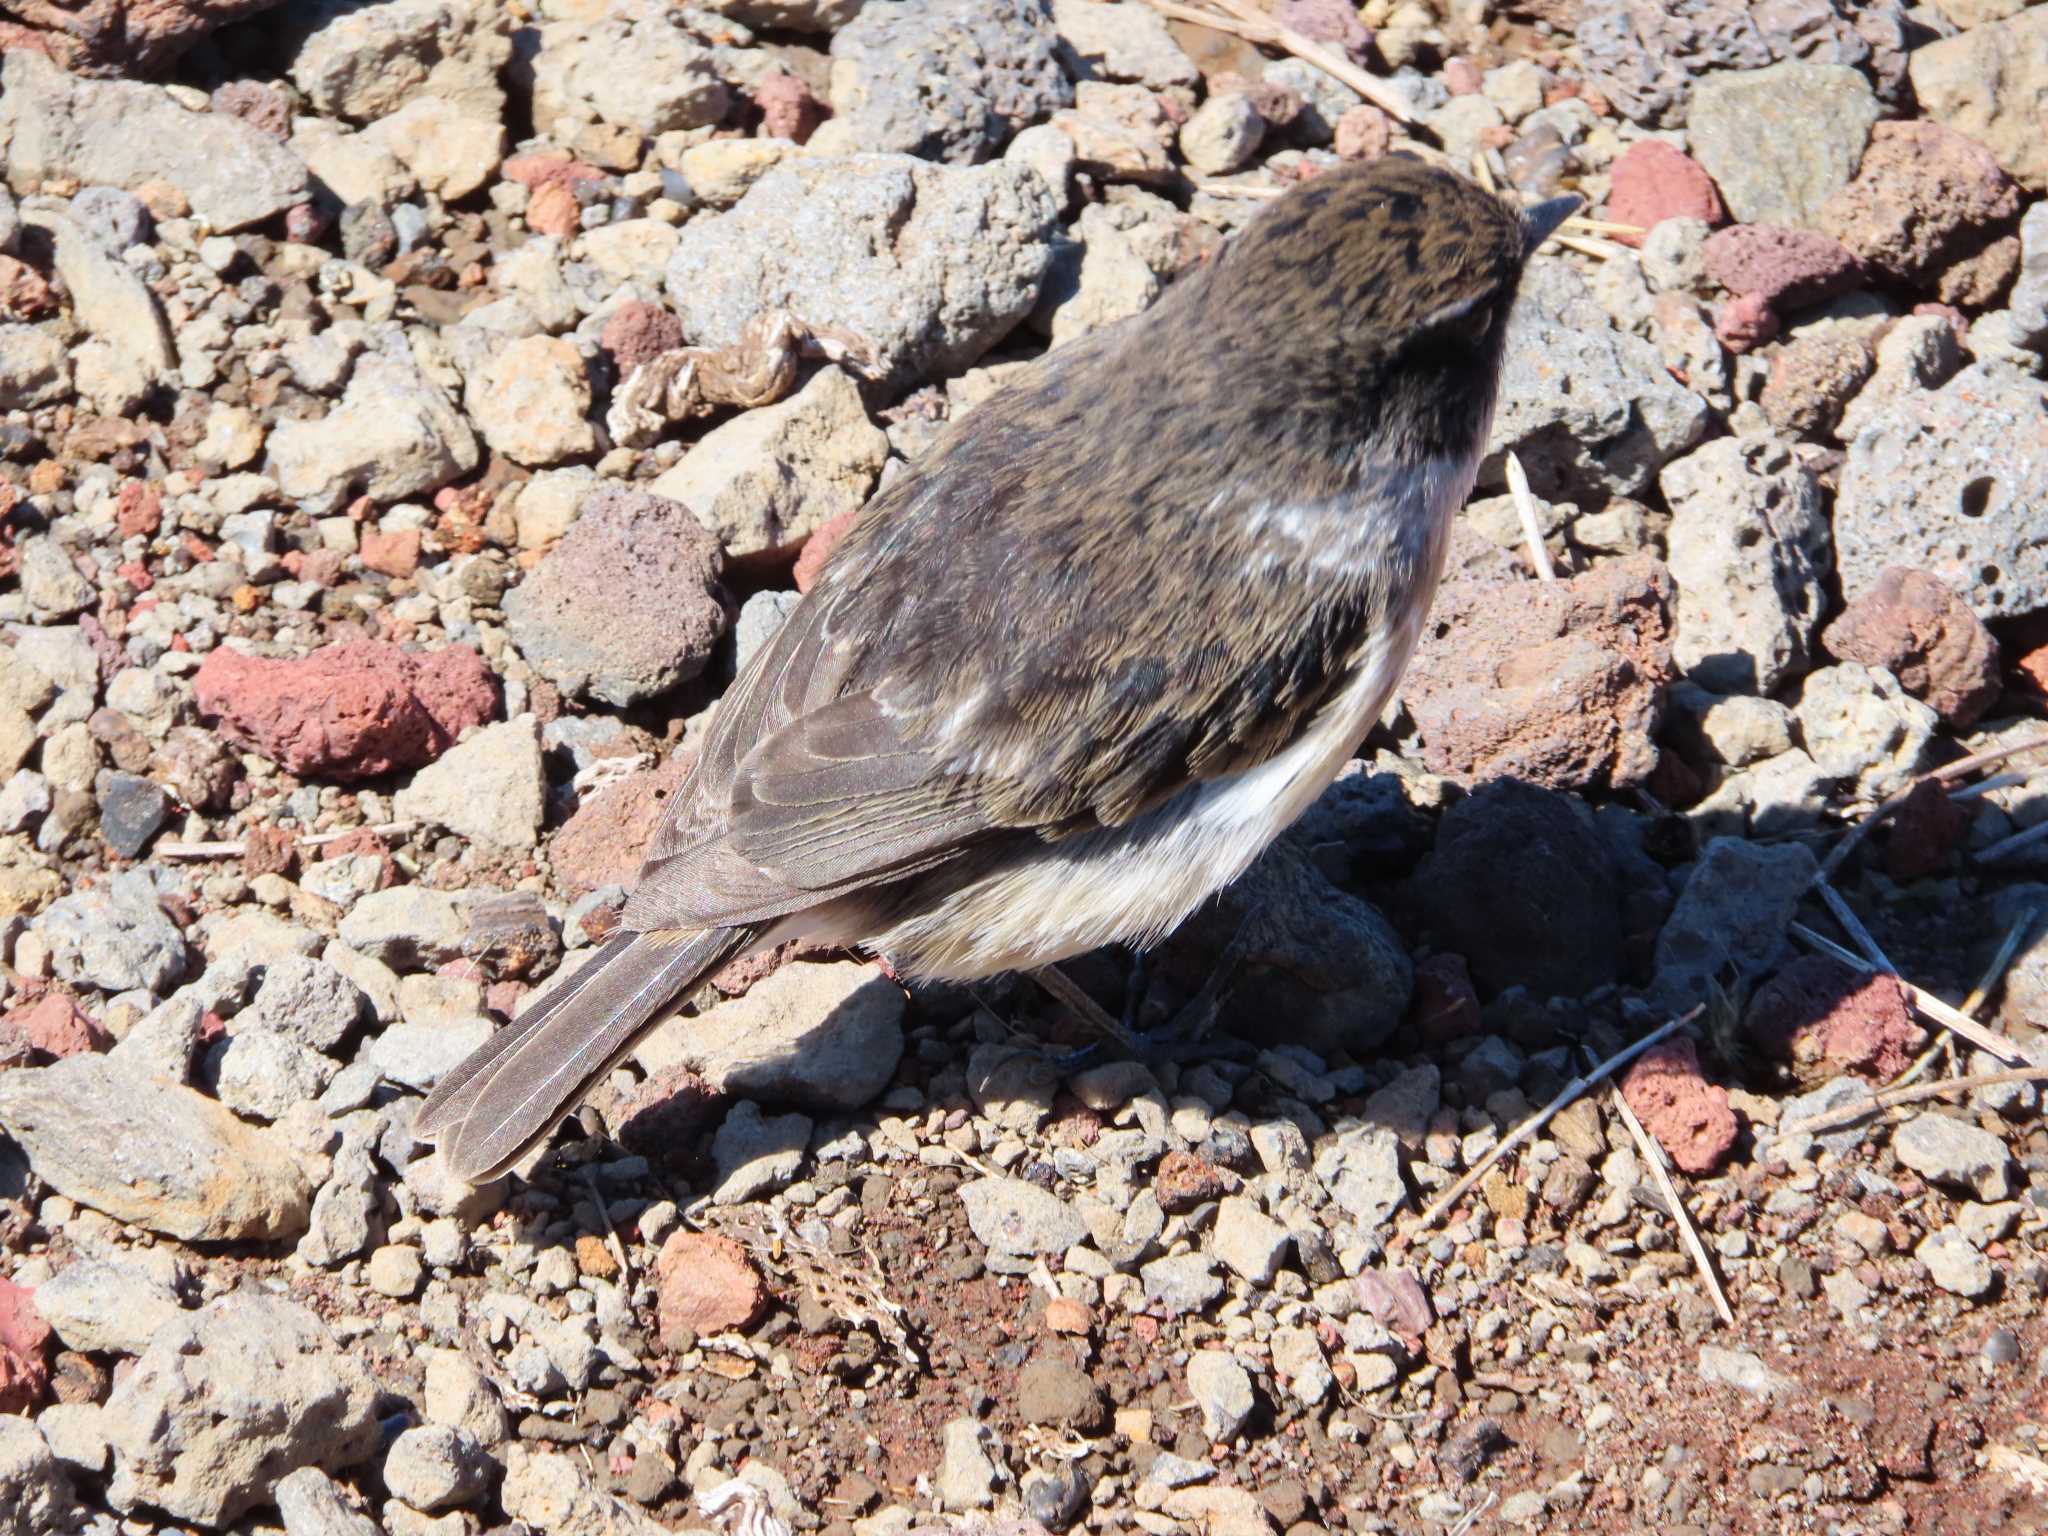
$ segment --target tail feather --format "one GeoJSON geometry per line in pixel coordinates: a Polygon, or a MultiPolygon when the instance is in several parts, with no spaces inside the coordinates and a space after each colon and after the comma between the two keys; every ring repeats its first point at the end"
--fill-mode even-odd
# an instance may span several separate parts
{"type": "Polygon", "coordinates": [[[502,1174],[545,1136],[580,1099],[695,982],[745,946],[747,930],[708,930],[683,936],[624,934],[613,937],[578,973],[528,1013],[497,1032],[440,1081],[415,1118],[414,1135],[440,1143],[452,1172],[475,1184],[502,1174]]]}

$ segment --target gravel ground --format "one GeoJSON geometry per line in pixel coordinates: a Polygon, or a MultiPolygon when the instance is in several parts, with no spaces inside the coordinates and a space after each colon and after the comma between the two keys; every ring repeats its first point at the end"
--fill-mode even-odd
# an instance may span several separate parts
{"type": "Polygon", "coordinates": [[[2048,1015],[2048,760],[2016,751],[2048,733],[2047,8],[1990,3],[1272,0],[1174,20],[1138,0],[135,1],[123,20],[0,26],[0,1532],[817,1532],[2048,1532],[2048,1143],[2039,1120],[2048,1015]],[[1286,185],[1397,148],[1437,157],[1532,198],[1578,190],[1592,216],[1531,266],[1491,453],[1402,701],[1298,829],[1142,967],[1106,952],[1068,968],[1090,1007],[1029,980],[909,989],[855,956],[789,949],[728,969],[513,1177],[470,1190],[409,1134],[423,1092],[613,926],[643,843],[735,668],[772,634],[856,511],[1024,361],[1143,309],[1286,185]],[[1196,1050],[1141,1064],[1100,1043],[1093,1012],[1207,1028],[1196,1050]]]}

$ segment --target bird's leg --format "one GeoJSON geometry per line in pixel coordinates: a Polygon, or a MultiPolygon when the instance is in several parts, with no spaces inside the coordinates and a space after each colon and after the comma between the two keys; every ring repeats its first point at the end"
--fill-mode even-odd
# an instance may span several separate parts
{"type": "Polygon", "coordinates": [[[1116,1042],[1129,1050],[1135,1050],[1138,1038],[1121,1021],[1101,1006],[1077,983],[1056,965],[1046,965],[1030,973],[1042,989],[1098,1032],[1102,1039],[1071,1052],[1059,1059],[1060,1070],[1065,1071],[1084,1065],[1099,1055],[1104,1040],[1116,1042]]]}

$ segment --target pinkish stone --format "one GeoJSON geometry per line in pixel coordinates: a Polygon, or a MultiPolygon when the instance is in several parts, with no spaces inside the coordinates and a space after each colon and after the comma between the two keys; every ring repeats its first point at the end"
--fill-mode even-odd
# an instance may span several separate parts
{"type": "Polygon", "coordinates": [[[785,71],[776,70],[765,74],[753,91],[753,101],[762,114],[762,135],[805,143],[824,117],[825,109],[802,79],[785,71]]]}
{"type": "Polygon", "coordinates": [[[638,366],[654,357],[683,346],[684,334],[680,319],[664,306],[639,300],[628,300],[612,312],[601,333],[600,346],[611,354],[622,380],[638,366]]]}
{"type": "Polygon", "coordinates": [[[1710,1173],[1726,1158],[1735,1143],[1740,1127],[1725,1090],[1706,1081],[1692,1039],[1676,1036],[1646,1052],[1629,1068],[1620,1088],[1628,1106],[1681,1170],[1694,1174],[1710,1173]]]}
{"type": "Polygon", "coordinates": [[[389,643],[363,640],[332,645],[295,659],[250,657],[222,646],[209,653],[194,678],[198,709],[228,741],[268,757],[298,776],[356,781],[425,765],[452,746],[465,728],[497,716],[497,685],[478,652],[462,645],[419,656],[389,643]]]}
{"type": "Polygon", "coordinates": [[[1414,965],[1414,986],[1409,1009],[1409,1021],[1416,1034],[1425,1041],[1439,1043],[1480,1033],[1481,1024],[1480,1003],[1464,956],[1444,951],[1414,965]]]}
{"type": "Polygon", "coordinates": [[[1747,294],[1735,298],[1720,307],[1715,316],[1714,331],[1716,336],[1731,352],[1744,353],[1766,344],[1775,338],[1780,328],[1779,319],[1769,300],[1758,294],[1747,294]]]}
{"type": "Polygon", "coordinates": [[[658,1327],[663,1343],[672,1350],[691,1347],[697,1337],[745,1328],[758,1318],[768,1303],[767,1287],[742,1246],[730,1237],[684,1230],[669,1236],[656,1261],[658,1327]]]}
{"type": "Polygon", "coordinates": [[[1746,1015],[1744,1031],[1765,1053],[1786,1064],[1802,1085],[1815,1086],[1849,1071],[1873,1079],[1889,1079],[1903,1071],[1926,1040],[1923,1030],[1914,1023],[1906,996],[1895,978],[1861,972],[1826,956],[1805,956],[1788,964],[1753,996],[1746,1015]]]}
{"type": "Polygon", "coordinates": [[[806,541],[795,562],[792,574],[794,584],[800,593],[809,592],[835,549],[858,516],[860,508],[849,508],[816,529],[806,541]]]}
{"type": "Polygon", "coordinates": [[[1856,177],[1831,196],[1820,212],[1819,224],[1869,267],[1901,282],[1918,283],[1984,247],[2020,210],[2020,192],[1987,147],[1937,122],[1899,121],[1875,124],[1856,177]]]}
{"type": "Polygon", "coordinates": [[[1833,237],[1812,231],[1756,224],[1730,227],[1711,234],[1702,246],[1702,257],[1709,275],[1735,295],[1760,295],[1781,310],[1815,304],[1860,285],[1864,274],[1855,257],[1833,237]]]}
{"type": "Polygon", "coordinates": [[[35,1002],[11,1010],[0,1022],[0,1058],[16,1058],[24,1053],[34,1059],[45,1060],[104,1050],[112,1044],[111,1036],[64,991],[50,990],[35,1002]]]}
{"type": "Polygon", "coordinates": [[[42,1398],[50,1380],[46,1353],[53,1332],[33,1304],[32,1291],[4,1278],[0,1278],[0,1413],[22,1414],[31,1411],[42,1398]]]}
{"type": "MultiPolygon", "coordinates": [[[[1606,216],[1614,222],[1638,226],[1646,232],[1667,218],[1690,217],[1718,226],[1725,218],[1725,210],[1711,177],[1694,159],[1661,140],[1647,139],[1635,143],[1614,162],[1606,216]]],[[[1640,245],[1640,236],[1614,235],[1621,243],[1640,245]]]]}
{"type": "Polygon", "coordinates": [[[2001,691],[2001,655],[1998,641],[1963,599],[1932,573],[1899,566],[1886,567],[1869,590],[1851,602],[1823,633],[1823,644],[1834,657],[1890,671],[1906,691],[1936,711],[1948,725],[1960,728],[1971,725],[1998,701],[2001,691]]]}

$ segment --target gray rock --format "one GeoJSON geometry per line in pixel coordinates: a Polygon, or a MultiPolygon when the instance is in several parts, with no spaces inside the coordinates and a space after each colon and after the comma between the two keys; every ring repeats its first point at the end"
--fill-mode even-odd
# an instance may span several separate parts
{"type": "Polygon", "coordinates": [[[0,1414],[0,1536],[41,1536],[71,1528],[78,1513],[69,1479],[36,1424],[23,1416],[0,1414]]]}
{"type": "Polygon", "coordinates": [[[1936,1285],[1954,1294],[1973,1300],[1987,1295],[1996,1284],[1996,1272],[1989,1260],[1973,1246],[1956,1226],[1950,1224],[1931,1232],[1916,1247],[1914,1255],[1925,1267],[1936,1285]]]}
{"type": "Polygon", "coordinates": [[[552,1536],[666,1536],[666,1528],[627,1500],[607,1492],[580,1459],[568,1454],[537,1451],[517,1442],[507,1448],[501,1500],[506,1516],[534,1531],[546,1531],[552,1536]]]}
{"type": "Polygon", "coordinates": [[[1845,662],[1810,674],[1803,683],[1794,714],[1807,749],[1820,769],[1846,786],[1857,798],[1875,803],[1906,787],[1927,764],[1941,722],[1930,706],[1908,695],[1889,671],[1845,662]]]}
{"type": "Polygon", "coordinates": [[[788,1184],[799,1170],[813,1127],[811,1119],[799,1114],[764,1118],[758,1105],[744,1099],[733,1106],[713,1137],[712,1150],[716,1181],[711,1198],[716,1205],[740,1204],[788,1184]]]}
{"type": "Polygon", "coordinates": [[[2022,252],[2021,271],[2010,292],[2011,336],[2013,343],[2037,353],[2048,353],[2048,201],[2040,201],[2029,208],[2020,225],[2022,252]]]}
{"type": "Polygon", "coordinates": [[[197,1312],[185,1314],[157,1335],[105,1404],[105,1424],[115,1463],[106,1497],[124,1513],[145,1505],[182,1520],[218,1527],[273,1499],[280,1479],[303,1465],[335,1470],[367,1459],[379,1447],[378,1387],[365,1366],[342,1351],[317,1317],[289,1299],[239,1290],[197,1312]]]}
{"type": "Polygon", "coordinates": [[[393,325],[373,335],[371,348],[358,358],[341,400],[320,417],[280,421],[268,436],[269,469],[284,496],[317,515],[334,511],[358,491],[388,505],[432,491],[475,469],[481,457],[475,433],[444,389],[421,370],[402,330],[393,325]]]}
{"type": "Polygon", "coordinates": [[[326,961],[291,954],[265,963],[256,989],[248,1023],[287,1036],[315,1051],[332,1051],[370,1011],[366,997],[358,985],[326,961]]]}
{"type": "Polygon", "coordinates": [[[1678,585],[1674,655],[1694,683],[1719,692],[1768,694],[1809,665],[1827,602],[1825,586],[1830,564],[1829,524],[1818,483],[1777,438],[1760,436],[1719,439],[1665,467],[1658,481],[1673,512],[1668,538],[1669,568],[1678,585]]]}
{"type": "Polygon", "coordinates": [[[1798,1391],[1798,1381],[1771,1369],[1756,1353],[1704,1344],[1699,1351],[1698,1371],[1702,1380],[1733,1387],[1751,1397],[1766,1398],[1785,1396],[1798,1391]]]}
{"type": "Polygon", "coordinates": [[[1059,1253],[1082,1242],[1088,1231],[1080,1214],[1052,1193],[1017,1178],[991,1177],[971,1181],[958,1189],[973,1235],[993,1253],[1021,1255],[1059,1253]]]}
{"type": "Polygon", "coordinates": [[[869,343],[886,386],[899,389],[967,367],[1030,313],[1048,264],[1057,205],[1041,177],[1029,167],[1002,163],[972,168],[936,166],[903,155],[796,156],[767,173],[726,213],[685,223],[669,268],[666,287],[688,334],[703,345],[730,345],[748,320],[763,309],[782,308],[809,322],[841,325],[869,343]]]}
{"type": "Polygon", "coordinates": [[[358,898],[339,923],[339,939],[349,948],[399,970],[425,969],[460,956],[468,925],[460,903],[449,893],[408,884],[370,893],[358,898]]]}
{"type": "Polygon", "coordinates": [[[1240,92],[1228,92],[1210,97],[1179,129],[1179,146],[1183,159],[1196,171],[1204,175],[1230,175],[1243,168],[1257,152],[1264,134],[1264,120],[1248,96],[1240,92]]]}
{"type": "Polygon", "coordinates": [[[553,22],[539,28],[531,64],[533,121],[536,132],[570,138],[577,123],[604,122],[652,135],[715,124],[724,117],[732,97],[719,76],[718,55],[691,36],[679,23],[657,8],[642,16],[602,16],[597,19],[553,22]]]}
{"type": "Polygon", "coordinates": [[[137,989],[163,994],[182,976],[187,960],[187,946],[177,927],[158,903],[155,888],[146,872],[132,871],[111,877],[104,884],[58,899],[41,915],[36,927],[50,950],[54,972],[59,980],[91,986],[113,993],[137,989]]]}
{"type": "Polygon", "coordinates": [[[890,450],[886,435],[870,421],[853,378],[837,368],[826,367],[790,399],[741,413],[704,434],[673,467],[652,482],[649,491],[686,505],[734,561],[787,559],[817,528],[865,504],[890,450]]]}
{"type": "Polygon", "coordinates": [[[1560,262],[1540,258],[1530,264],[1509,324],[1498,408],[1478,482],[1491,490],[1505,486],[1505,451],[1519,454],[1536,494],[1552,501],[1582,501],[1597,505],[1613,495],[1634,495],[1650,484],[1662,466],[1703,439],[1710,419],[1707,403],[1671,379],[1653,345],[1617,329],[1574,271],[1560,262]]]}
{"type": "Polygon", "coordinates": [[[743,673],[755,653],[772,641],[789,615],[802,600],[802,593],[765,590],[750,596],[742,606],[734,627],[735,643],[735,673],[743,673]]]}
{"type": "Polygon", "coordinates": [[[335,1480],[316,1467],[303,1467],[278,1481],[273,1494],[287,1536],[382,1536],[380,1529],[370,1517],[353,1507],[335,1480]]]}
{"type": "Polygon", "coordinates": [[[469,1054],[491,1037],[495,1027],[487,1017],[479,1017],[423,1023],[399,1023],[388,1026],[366,1047],[366,1056],[387,1080],[424,1092],[428,1091],[469,1054]]]}
{"type": "Polygon", "coordinates": [[[140,1355],[159,1329],[174,1323],[184,1310],[171,1284],[156,1271],[172,1267],[148,1262],[163,1253],[155,1249],[131,1259],[75,1259],[33,1290],[34,1305],[68,1350],[140,1355]]]}
{"type": "Polygon", "coordinates": [[[989,1430],[974,1419],[964,1417],[949,1421],[943,1428],[941,1460],[934,1484],[941,1507],[957,1513],[989,1506],[1004,1475],[998,1463],[995,1442],[989,1430]]]}
{"type": "Polygon", "coordinates": [[[887,1088],[902,1054],[905,999],[900,987],[863,962],[797,962],[783,965],[740,996],[658,1030],[639,1047],[637,1056],[650,1073],[683,1062],[704,1076],[719,1092],[829,1111],[858,1109],[887,1088]]]}
{"type": "Polygon", "coordinates": [[[1073,78],[1132,82],[1157,90],[1173,86],[1192,86],[1201,79],[1198,68],[1173,37],[1164,16],[1135,0],[1101,3],[1097,0],[1052,0],[1052,14],[1060,60],[1073,78]]]}
{"type": "Polygon", "coordinates": [[[1971,1191],[1981,1201],[2002,1201],[2011,1197],[2011,1157],[2005,1142],[1991,1131],[1937,1110],[1924,1110],[1912,1116],[1892,1132],[1892,1148],[1901,1163],[1938,1184],[1971,1191]]]}
{"type": "Polygon", "coordinates": [[[382,1467],[386,1489],[412,1507],[427,1513],[472,1504],[487,1491],[495,1469],[485,1449],[465,1431],[449,1426],[427,1425],[404,1430],[391,1445],[382,1467]]]}
{"type": "Polygon", "coordinates": [[[1408,1191],[1401,1170],[1400,1142],[1394,1131],[1377,1125],[1354,1125],[1340,1131],[1316,1157],[1313,1170],[1339,1207],[1353,1217],[1368,1234],[1386,1225],[1408,1200],[1408,1191]]]}
{"type": "Polygon", "coordinates": [[[71,394],[73,377],[70,348],[54,330],[37,325],[0,325],[0,409],[13,410],[31,408],[71,394]]]}
{"type": "Polygon", "coordinates": [[[214,1065],[212,1087],[221,1102],[244,1117],[265,1121],[279,1120],[298,1104],[316,1100],[339,1068],[335,1061],[290,1037],[261,1027],[237,1028],[223,1044],[214,1065]]]}
{"type": "Polygon", "coordinates": [[[1787,945],[1786,929],[1819,866],[1804,843],[1762,845],[1717,837],[1705,846],[1657,943],[1652,1000],[1657,1008],[1675,1015],[1709,999],[1710,987],[1753,982],[1770,968],[1787,945]]]}
{"type": "Polygon", "coordinates": [[[0,64],[0,142],[8,143],[6,178],[19,193],[38,190],[43,181],[67,177],[131,189],[157,178],[171,182],[186,196],[195,216],[217,231],[235,231],[271,217],[307,196],[307,167],[290,149],[254,126],[226,113],[186,111],[159,87],[138,82],[74,78],[38,51],[14,48],[0,64]]]}
{"type": "Polygon", "coordinates": [[[169,818],[171,803],[168,793],[153,781],[136,774],[113,772],[103,775],[97,794],[100,811],[100,836],[111,852],[124,859],[137,859],[169,818]]]}
{"type": "Polygon", "coordinates": [[[97,593],[91,583],[78,571],[67,548],[51,535],[35,535],[22,538],[18,547],[20,561],[19,592],[31,611],[40,617],[53,620],[70,618],[95,603],[97,593]]]}
{"type": "MultiPolygon", "coordinates": [[[[44,1405],[35,1417],[35,1428],[40,1430],[51,1451],[69,1473],[97,1479],[105,1472],[110,1452],[101,1423],[102,1413],[98,1403],[57,1401],[44,1405]]],[[[13,1531],[5,1510],[8,1495],[0,1491],[0,1530],[13,1531]]]]}
{"type": "Polygon", "coordinates": [[[1170,1314],[1193,1314],[1202,1312],[1224,1294],[1225,1283],[1212,1256],[1201,1252],[1159,1258],[1144,1265],[1139,1273],[1148,1306],[1159,1306],[1170,1314]]]}
{"type": "Polygon", "coordinates": [[[1302,101],[1302,110],[1290,130],[1302,141],[1319,146],[1331,144],[1337,123],[1347,111],[1363,104],[1363,97],[1316,65],[1290,56],[1266,65],[1262,77],[1266,84],[1293,92],[1302,101]]]}
{"type": "Polygon", "coordinates": [[[433,762],[417,771],[392,799],[396,816],[442,827],[467,840],[498,850],[529,850],[538,845],[546,788],[538,728],[534,715],[523,714],[513,719],[482,726],[433,762]]]}
{"type": "Polygon", "coordinates": [[[305,1228],[310,1190],[296,1162],[271,1134],[244,1123],[215,1101],[185,1087],[139,1074],[98,1055],[76,1055],[44,1067],[0,1072],[0,1124],[20,1143],[37,1175],[74,1200],[125,1221],[190,1241],[264,1241],[296,1234],[305,1228]]]}
{"type": "Polygon", "coordinates": [[[1908,394],[1873,419],[1850,446],[1836,499],[1833,530],[1844,599],[1852,601],[1875,587],[1884,569],[1896,565],[1927,571],[1945,582],[1983,618],[2012,617],[2048,606],[2048,542],[2037,537],[2031,512],[2048,503],[2048,447],[2041,430],[2048,394],[2040,382],[1997,366],[1980,364],[1963,371],[1938,391],[1908,394]]]}
{"type": "Polygon", "coordinates": [[[289,74],[316,113],[369,124],[426,95],[452,105],[466,116],[498,120],[506,101],[496,75],[511,61],[510,27],[494,7],[450,3],[446,0],[392,0],[366,7],[347,0],[315,0],[290,7],[267,23],[290,58],[289,74]]]}
{"type": "Polygon", "coordinates": [[[1235,1438],[1243,1428],[1256,1404],[1250,1375],[1231,1352],[1221,1349],[1200,1349],[1193,1354],[1186,1369],[1188,1389],[1201,1412],[1205,1429],[1212,1441],[1227,1442],[1235,1438]]]}
{"type": "Polygon", "coordinates": [[[818,132],[824,152],[880,151],[960,164],[976,163],[996,155],[1016,130],[1070,104],[1073,92],[1056,58],[1052,10],[1046,0],[872,0],[832,38],[830,94],[835,118],[818,132]]]}
{"type": "Polygon", "coordinates": [[[1818,228],[1821,206],[1854,176],[1881,108],[1868,81],[1856,70],[1838,65],[1788,61],[1759,70],[1715,76],[1700,82],[1694,91],[1687,123],[1690,151],[1715,181],[1731,214],[1739,222],[1818,228]]]}
{"type": "Polygon", "coordinates": [[[74,195],[69,204],[69,214],[107,253],[118,256],[136,244],[148,242],[154,232],[154,219],[147,205],[131,192],[111,186],[86,186],[74,195]]]}
{"type": "Polygon", "coordinates": [[[719,579],[724,565],[716,540],[680,502],[647,492],[605,487],[585,499],[575,523],[526,579],[506,594],[502,603],[510,636],[533,667],[570,694],[623,707],[655,696],[702,673],[730,621],[719,579]]]}
{"type": "Polygon", "coordinates": [[[52,238],[54,267],[71,294],[76,319],[93,335],[106,343],[125,372],[121,387],[137,397],[172,379],[177,367],[177,354],[163,308],[138,271],[101,243],[80,222],[45,208],[26,211],[23,220],[48,232],[52,238]]]}
{"type": "Polygon", "coordinates": [[[1232,1270],[1255,1285],[1271,1285],[1285,1263],[1292,1241],[1287,1229],[1260,1210],[1256,1202],[1240,1195],[1221,1200],[1208,1244],[1212,1252],[1232,1270]]]}
{"type": "Polygon", "coordinates": [[[18,247],[20,222],[18,206],[10,191],[0,183],[0,254],[13,254],[18,247]]]}
{"type": "Polygon", "coordinates": [[[328,1177],[313,1200],[307,1230],[295,1249],[298,1258],[314,1267],[331,1268],[362,1255],[381,1242],[385,1230],[379,1193],[384,1183],[359,1132],[344,1136],[328,1177]]]}

